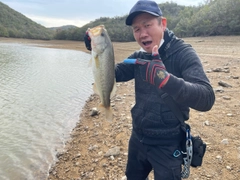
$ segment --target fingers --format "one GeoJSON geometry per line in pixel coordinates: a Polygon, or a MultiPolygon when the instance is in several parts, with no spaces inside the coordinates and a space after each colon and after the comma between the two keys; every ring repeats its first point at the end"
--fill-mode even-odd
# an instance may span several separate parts
{"type": "MultiPolygon", "coordinates": [[[[125,59],[123,62],[127,64],[138,64],[143,65],[152,61],[144,59],[136,58],[138,59],[125,59]]],[[[158,51],[158,47],[159,46],[155,45],[152,50],[152,56],[154,60],[160,60],[161,62],[160,57],[158,51]]]]}
{"type": "Polygon", "coordinates": [[[158,47],[159,46],[155,45],[152,50],[152,55],[153,59],[160,59],[160,58],[158,50],[158,47]]]}
{"type": "Polygon", "coordinates": [[[152,55],[158,54],[158,47],[159,46],[155,45],[152,50],[152,55]]]}

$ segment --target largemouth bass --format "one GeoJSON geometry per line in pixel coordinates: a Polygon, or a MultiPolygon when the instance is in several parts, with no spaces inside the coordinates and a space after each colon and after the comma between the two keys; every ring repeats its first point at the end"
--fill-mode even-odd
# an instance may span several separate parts
{"type": "Polygon", "coordinates": [[[105,114],[106,118],[109,122],[113,120],[113,115],[112,110],[110,104],[110,99],[114,96],[116,89],[115,71],[115,67],[114,52],[112,43],[106,29],[105,29],[104,25],[100,25],[93,28],[89,28],[88,31],[91,41],[92,53],[91,51],[92,56],[91,60],[93,73],[95,82],[93,88],[94,92],[99,95],[101,102],[98,107],[100,108],[104,108],[105,110],[105,114]]]}

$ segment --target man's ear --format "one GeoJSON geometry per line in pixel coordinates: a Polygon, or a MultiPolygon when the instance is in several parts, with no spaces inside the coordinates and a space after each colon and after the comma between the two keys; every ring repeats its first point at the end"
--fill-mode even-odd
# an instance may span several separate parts
{"type": "Polygon", "coordinates": [[[162,17],[162,24],[164,32],[167,27],[167,19],[164,17],[162,17]]]}

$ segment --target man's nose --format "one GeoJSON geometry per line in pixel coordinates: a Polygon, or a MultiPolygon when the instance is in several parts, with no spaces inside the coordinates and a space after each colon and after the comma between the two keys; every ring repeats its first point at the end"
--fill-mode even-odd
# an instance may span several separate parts
{"type": "Polygon", "coordinates": [[[140,38],[146,38],[144,37],[148,36],[148,34],[146,30],[144,29],[142,29],[140,33],[140,38]]]}

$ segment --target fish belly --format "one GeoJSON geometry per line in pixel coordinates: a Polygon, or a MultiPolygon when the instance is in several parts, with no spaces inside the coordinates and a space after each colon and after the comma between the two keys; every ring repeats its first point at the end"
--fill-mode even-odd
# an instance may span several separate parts
{"type": "Polygon", "coordinates": [[[111,92],[112,92],[115,81],[114,59],[109,59],[112,57],[107,57],[102,55],[98,57],[99,63],[97,61],[97,63],[95,62],[93,66],[93,71],[95,82],[95,87],[97,91],[96,93],[100,96],[101,104],[106,108],[110,107],[110,100],[111,92]]]}

